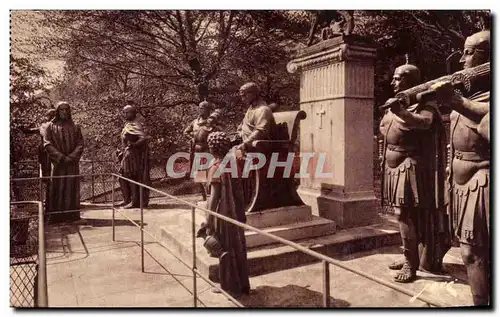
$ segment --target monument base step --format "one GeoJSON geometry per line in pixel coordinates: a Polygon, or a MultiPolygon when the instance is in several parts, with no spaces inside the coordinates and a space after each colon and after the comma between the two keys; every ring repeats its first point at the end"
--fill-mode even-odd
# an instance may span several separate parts
{"type": "MultiPolygon", "coordinates": [[[[299,206],[283,207],[256,212],[246,214],[247,224],[288,240],[294,241],[300,239],[311,238],[325,235],[334,234],[336,230],[336,223],[332,220],[321,218],[313,215],[310,207],[306,205],[299,206]]],[[[273,239],[251,231],[245,231],[247,248],[257,247],[276,243],[273,239]]],[[[206,218],[205,211],[196,208],[196,218],[195,220],[197,229],[206,218]]],[[[191,228],[191,216],[181,216],[181,221],[186,228],[191,228]]],[[[206,202],[201,202],[197,205],[201,207],[206,207],[206,202]]]]}
{"type": "MultiPolygon", "coordinates": [[[[308,221],[266,228],[262,230],[288,240],[294,241],[307,238],[312,238],[336,233],[336,226],[334,221],[314,216],[312,216],[312,220],[308,221]]],[[[275,240],[252,231],[246,231],[245,233],[247,248],[253,248],[272,244],[276,244],[275,240]]]]}
{"type": "MultiPolygon", "coordinates": [[[[391,217],[383,216],[380,223],[368,226],[353,228],[338,231],[334,234],[304,239],[300,239],[294,242],[315,251],[333,257],[337,255],[344,255],[401,243],[397,222],[391,217]]],[[[291,247],[280,244],[273,244],[264,246],[248,248],[248,267],[250,276],[255,276],[292,268],[319,261],[318,260],[291,247]]],[[[162,242],[174,251],[180,257],[188,263],[192,262],[193,257],[192,248],[191,226],[186,226],[184,221],[180,219],[186,212],[173,212],[161,229],[162,242]]],[[[196,254],[197,268],[214,282],[218,282],[218,259],[210,257],[203,245],[203,240],[198,238],[196,242],[196,254]]]]}
{"type": "MultiPolygon", "coordinates": [[[[312,220],[312,211],[310,206],[304,205],[299,206],[292,206],[269,209],[257,212],[247,213],[246,218],[246,222],[247,224],[256,228],[264,228],[277,226],[295,223],[308,221],[312,220]]],[[[201,208],[207,208],[207,203],[204,201],[196,203],[201,208]]],[[[196,209],[199,214],[205,216],[205,212],[200,209],[196,209]]]]}

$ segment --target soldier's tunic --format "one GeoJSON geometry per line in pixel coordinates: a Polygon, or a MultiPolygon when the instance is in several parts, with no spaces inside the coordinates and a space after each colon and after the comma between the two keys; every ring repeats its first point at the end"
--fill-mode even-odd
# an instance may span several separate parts
{"type": "Polygon", "coordinates": [[[380,125],[380,130],[384,138],[385,147],[384,160],[384,164],[383,197],[384,203],[391,206],[398,207],[428,207],[431,201],[429,198],[429,190],[424,187],[428,182],[425,163],[422,159],[422,154],[423,150],[419,140],[423,134],[429,134],[429,131],[419,130],[415,130],[408,127],[404,121],[389,110],[383,118],[380,125]]]}
{"type": "MultiPolygon", "coordinates": [[[[419,249],[420,267],[426,270],[436,272],[440,271],[442,267],[442,260],[451,245],[447,218],[444,205],[444,155],[445,142],[443,126],[439,116],[432,107],[428,106],[422,109],[433,113],[433,122],[430,128],[426,130],[409,128],[404,121],[389,110],[383,118],[380,125],[380,130],[384,138],[382,197],[384,204],[394,207],[399,207],[403,213],[410,211],[409,217],[413,219],[416,226],[418,239],[420,245],[419,249]]],[[[415,111],[416,105],[407,109],[411,112],[415,111]]]]}
{"type": "MultiPolygon", "coordinates": [[[[207,139],[209,134],[219,130],[219,128],[212,124],[210,124],[208,120],[201,117],[199,117],[192,121],[185,131],[185,133],[193,133],[193,141],[190,151],[190,161],[192,165],[195,153],[208,153],[208,146],[207,139]]],[[[197,167],[197,171],[193,182],[200,183],[207,183],[207,174],[208,168],[203,168],[197,167]]],[[[209,162],[206,157],[201,157],[200,164],[204,165],[209,162]]]]}
{"type": "MultiPolygon", "coordinates": [[[[450,117],[451,121],[451,154],[452,160],[450,177],[451,185],[450,200],[454,230],[460,242],[478,246],[487,246],[489,242],[490,212],[489,206],[490,184],[490,145],[487,139],[479,134],[477,124],[457,112],[453,111],[450,117]]],[[[489,102],[489,92],[483,92],[468,99],[475,101],[489,102]]]]}

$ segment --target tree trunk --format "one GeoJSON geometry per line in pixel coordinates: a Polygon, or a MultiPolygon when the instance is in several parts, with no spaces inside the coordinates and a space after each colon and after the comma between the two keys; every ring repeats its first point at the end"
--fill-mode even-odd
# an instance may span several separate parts
{"type": "Polygon", "coordinates": [[[198,91],[198,97],[200,102],[208,98],[209,90],[209,86],[208,82],[202,82],[197,85],[198,91]]]}

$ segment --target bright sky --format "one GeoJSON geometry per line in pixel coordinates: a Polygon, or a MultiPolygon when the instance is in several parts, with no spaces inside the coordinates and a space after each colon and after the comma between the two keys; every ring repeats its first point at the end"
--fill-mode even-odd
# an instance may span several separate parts
{"type": "Polygon", "coordinates": [[[35,24],[40,20],[40,14],[36,11],[11,11],[11,51],[12,55],[20,57],[28,57],[36,61],[41,66],[47,69],[51,76],[58,76],[62,74],[64,67],[64,61],[53,59],[45,59],[42,57],[37,55],[34,49],[34,45],[32,41],[35,36],[43,34],[47,30],[35,24]]]}

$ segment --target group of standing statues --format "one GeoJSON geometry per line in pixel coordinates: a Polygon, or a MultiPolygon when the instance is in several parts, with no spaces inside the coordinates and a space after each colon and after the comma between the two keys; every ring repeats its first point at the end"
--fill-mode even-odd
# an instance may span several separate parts
{"type": "MultiPolygon", "coordinates": [[[[381,165],[383,169],[382,192],[382,203],[392,207],[398,218],[403,245],[404,258],[389,265],[390,269],[399,270],[394,278],[395,282],[408,283],[417,279],[417,269],[440,274],[443,268],[443,258],[451,247],[455,235],[459,242],[463,261],[466,267],[474,304],[478,306],[490,304],[490,263],[489,202],[490,182],[489,77],[488,82],[468,95],[459,95],[449,81],[437,81],[428,87],[429,94],[408,107],[392,98],[380,123],[380,131],[384,139],[381,165]],[[442,113],[450,113],[451,128],[448,145],[442,113]],[[450,162],[446,161],[445,153],[449,147],[450,162]]],[[[259,96],[258,85],[249,82],[240,88],[240,97],[249,107],[237,132],[241,140],[237,146],[222,132],[206,133],[205,145],[199,148],[208,149],[216,158],[208,170],[207,181],[212,192],[208,204],[209,209],[238,220],[244,222],[244,180],[223,174],[217,177],[212,176],[223,156],[231,151],[239,158],[251,147],[254,140],[270,140],[275,123],[272,110],[259,96]]],[[[220,259],[221,266],[220,277],[223,288],[234,294],[248,293],[249,287],[244,233],[242,229],[209,216],[207,221],[198,232],[198,236],[205,238],[205,245],[211,255],[220,259]]],[[[490,31],[482,31],[467,38],[461,60],[466,70],[490,62],[490,31]]],[[[422,83],[419,68],[408,63],[396,69],[391,84],[396,95],[422,83]]],[[[193,124],[185,131],[192,131],[193,124]]]]}
{"type": "MultiPolygon", "coordinates": [[[[45,198],[45,207],[50,222],[55,223],[66,221],[80,220],[80,177],[76,176],[80,174],[79,163],[84,150],[84,142],[81,129],[72,119],[70,105],[66,102],[62,101],[57,104],[55,109],[48,110],[46,114],[46,121],[39,128],[23,129],[26,134],[38,134],[41,138],[41,144],[39,150],[39,161],[41,169],[41,176],[45,177],[52,176],[52,179],[43,179],[46,187],[45,198]]],[[[121,138],[123,149],[116,152],[120,163],[119,171],[122,176],[129,179],[150,186],[148,137],[142,125],[136,118],[137,111],[134,106],[126,105],[123,110],[126,122],[121,133],[121,138]]],[[[141,199],[139,186],[120,177],[119,181],[124,200],[117,205],[127,208],[140,208],[141,199]]],[[[142,206],[147,208],[149,200],[149,192],[145,187],[142,191],[142,206]]]]}
{"type": "MultiPolygon", "coordinates": [[[[398,282],[410,282],[414,280],[418,269],[434,272],[441,272],[443,257],[451,246],[452,240],[449,230],[458,237],[463,261],[466,266],[473,299],[475,305],[488,305],[490,296],[490,224],[489,217],[490,171],[489,110],[490,81],[466,97],[457,93],[449,81],[436,82],[430,88],[433,97],[405,108],[398,102],[391,102],[380,123],[380,131],[384,139],[384,149],[382,157],[383,176],[382,193],[384,203],[392,207],[398,216],[405,258],[390,265],[391,269],[400,270],[394,280],[398,282]],[[442,156],[445,134],[438,109],[444,112],[450,112],[450,135],[449,139],[450,157],[448,176],[444,171],[445,160],[442,156]]],[[[461,60],[466,70],[490,62],[490,31],[481,31],[467,38],[461,60]]],[[[417,67],[407,64],[397,68],[393,76],[392,85],[396,94],[420,84],[420,73],[417,67]]]]}
{"type": "MultiPolygon", "coordinates": [[[[488,305],[490,295],[490,237],[489,206],[490,178],[489,87],[467,96],[457,95],[450,82],[438,82],[430,87],[434,97],[406,107],[400,102],[391,102],[380,123],[380,131],[384,140],[382,159],[382,201],[393,208],[398,217],[404,252],[402,260],[391,264],[389,268],[400,271],[395,276],[395,282],[407,283],[415,280],[418,269],[441,273],[444,256],[451,247],[453,232],[458,238],[475,305],[488,305]],[[449,172],[445,172],[446,159],[441,155],[446,147],[446,135],[441,116],[442,109],[451,109],[450,153],[449,172]]],[[[191,122],[184,132],[191,140],[191,153],[210,152],[214,158],[200,180],[203,198],[207,199],[205,185],[209,189],[208,209],[245,223],[245,179],[232,177],[227,173],[217,173],[223,158],[229,153],[236,156],[240,165],[247,151],[252,151],[254,142],[260,140],[271,140],[275,123],[272,108],[263,101],[257,83],[247,83],[240,88],[240,98],[249,107],[236,133],[237,138],[231,140],[217,125],[220,115],[218,110],[210,113],[210,102],[200,102],[198,118],[191,122]]],[[[28,133],[39,132],[43,140],[40,156],[43,176],[79,175],[79,161],[84,149],[82,131],[72,120],[69,104],[61,101],[55,109],[47,113],[47,122],[28,133]]],[[[248,294],[250,290],[244,229],[210,215],[198,232],[210,254],[220,259],[220,279],[222,288],[234,295],[248,294]]],[[[137,108],[127,105],[123,110],[126,122],[121,133],[122,150],[117,151],[122,176],[139,183],[150,185],[149,167],[148,136],[143,126],[136,118],[137,108]]],[[[77,211],[68,215],[51,216],[65,220],[79,219],[79,177],[51,178],[48,188],[46,208],[48,212],[77,211]]],[[[490,61],[490,31],[482,31],[467,38],[462,59],[465,69],[475,67],[490,61]]],[[[407,63],[396,69],[391,83],[396,94],[421,84],[420,70],[415,66],[407,63]]],[[[148,207],[149,191],[138,186],[124,179],[119,179],[124,200],[117,205],[130,208],[148,207]]]]}
{"type": "MultiPolygon", "coordinates": [[[[236,137],[232,139],[223,132],[221,132],[210,122],[203,124],[203,115],[207,118],[209,111],[205,102],[200,103],[200,117],[194,121],[186,128],[185,133],[191,133],[195,152],[205,149],[209,151],[213,158],[206,173],[205,181],[209,189],[208,209],[241,222],[246,222],[245,213],[249,192],[247,188],[248,180],[240,177],[234,178],[229,171],[220,173],[222,163],[226,155],[233,155],[237,161],[238,175],[241,176],[244,163],[245,153],[253,150],[253,142],[259,140],[270,140],[275,124],[272,109],[262,100],[259,87],[254,83],[247,83],[240,88],[239,93],[242,100],[249,107],[236,133],[236,137]]],[[[198,231],[197,236],[204,239],[204,245],[212,257],[219,258],[220,265],[219,272],[219,278],[222,289],[237,297],[243,294],[249,294],[250,290],[247,262],[247,253],[244,229],[210,215],[198,231]]]]}

